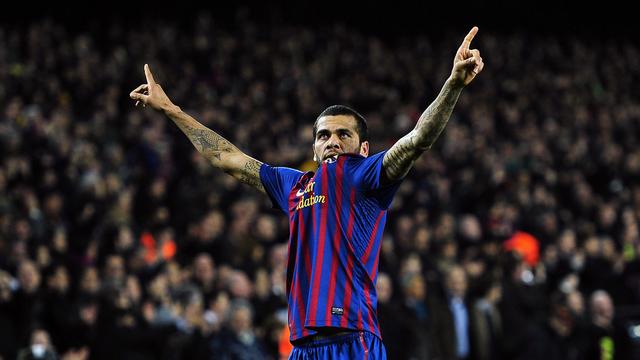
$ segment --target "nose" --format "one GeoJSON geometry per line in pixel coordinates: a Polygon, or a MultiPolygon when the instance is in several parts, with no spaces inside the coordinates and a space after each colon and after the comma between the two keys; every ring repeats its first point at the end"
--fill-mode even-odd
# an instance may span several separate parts
{"type": "Polygon", "coordinates": [[[329,139],[326,144],[326,149],[339,149],[340,147],[340,141],[338,136],[334,134],[329,139]]]}

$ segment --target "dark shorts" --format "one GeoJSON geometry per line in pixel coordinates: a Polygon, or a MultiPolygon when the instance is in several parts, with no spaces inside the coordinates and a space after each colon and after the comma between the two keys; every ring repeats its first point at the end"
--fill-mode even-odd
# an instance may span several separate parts
{"type": "Polygon", "coordinates": [[[386,360],[386,351],[382,342],[379,338],[371,333],[364,331],[359,331],[318,340],[312,340],[303,344],[295,345],[291,354],[288,360],[331,360],[335,359],[342,360],[386,360]]]}

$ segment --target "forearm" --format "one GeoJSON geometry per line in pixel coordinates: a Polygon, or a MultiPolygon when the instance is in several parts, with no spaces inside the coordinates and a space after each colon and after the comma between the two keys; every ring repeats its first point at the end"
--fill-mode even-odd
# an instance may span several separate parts
{"type": "Polygon", "coordinates": [[[413,130],[402,138],[388,151],[383,160],[383,165],[387,179],[394,180],[404,177],[413,165],[416,159],[425,151],[429,149],[443,131],[451,115],[455,105],[463,88],[460,84],[456,84],[449,78],[445,83],[438,96],[422,114],[413,130]]]}
{"type": "Polygon", "coordinates": [[[238,148],[220,135],[214,131],[201,124],[195,119],[183,111],[177,106],[173,105],[164,112],[179,128],[188,138],[198,151],[210,161],[215,166],[224,170],[228,162],[227,156],[236,152],[241,152],[238,148]]]}
{"type": "Polygon", "coordinates": [[[432,104],[425,110],[419,119],[412,133],[416,133],[413,138],[414,146],[419,150],[425,151],[429,149],[440,135],[447,124],[464,86],[456,85],[449,79],[445,83],[439,94],[432,104]]]}
{"type": "Polygon", "coordinates": [[[183,132],[189,139],[199,152],[209,160],[214,165],[234,177],[240,181],[253,187],[264,193],[265,190],[261,182],[259,173],[262,162],[252,158],[241,151],[234,145],[214,131],[206,127],[174,105],[171,105],[165,112],[183,132]]]}

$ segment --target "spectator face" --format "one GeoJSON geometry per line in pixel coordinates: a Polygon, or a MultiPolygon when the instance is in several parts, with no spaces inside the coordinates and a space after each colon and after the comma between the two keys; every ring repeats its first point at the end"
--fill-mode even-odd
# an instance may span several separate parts
{"type": "Polygon", "coordinates": [[[407,299],[411,299],[420,301],[425,299],[426,293],[426,289],[424,279],[421,275],[416,274],[411,276],[405,288],[405,292],[407,299]]]}
{"type": "Polygon", "coordinates": [[[68,271],[62,265],[56,268],[54,273],[49,280],[49,286],[57,292],[63,294],[67,293],[69,286],[69,278],[68,271]]]}
{"type": "Polygon", "coordinates": [[[482,229],[478,220],[475,216],[471,215],[467,215],[462,218],[459,225],[460,229],[460,234],[463,238],[467,240],[476,242],[480,240],[482,236],[482,229]]]}
{"type": "Polygon", "coordinates": [[[598,256],[600,253],[600,245],[598,239],[595,237],[590,237],[585,241],[584,248],[587,255],[594,257],[598,256]]]}
{"type": "Polygon", "coordinates": [[[67,235],[65,231],[60,229],[55,232],[53,240],[53,249],[59,253],[66,253],[67,247],[67,235]]]}
{"type": "Polygon", "coordinates": [[[127,310],[131,308],[132,304],[131,298],[128,293],[125,289],[121,289],[115,294],[113,300],[116,307],[117,308],[123,310],[127,310]]]}
{"type": "Polygon", "coordinates": [[[124,280],[125,271],[123,258],[120,256],[110,256],[107,261],[106,270],[106,276],[111,279],[116,280],[124,280]]]}
{"type": "Polygon", "coordinates": [[[50,217],[55,218],[59,216],[62,211],[64,203],[63,204],[63,199],[61,195],[56,193],[49,196],[45,199],[44,208],[45,213],[50,217]]]}
{"type": "Polygon", "coordinates": [[[164,197],[166,194],[166,182],[165,180],[160,178],[156,178],[153,182],[150,189],[151,195],[154,198],[160,199],[164,197]]]}
{"type": "Polygon", "coordinates": [[[210,304],[210,309],[219,316],[222,321],[226,320],[229,313],[230,303],[229,297],[226,292],[220,292],[216,297],[210,304]]]}
{"type": "Polygon", "coordinates": [[[15,229],[15,234],[17,239],[20,240],[27,240],[31,235],[31,228],[29,224],[26,220],[20,220],[16,222],[15,229]]]}
{"type": "Polygon", "coordinates": [[[575,315],[582,316],[584,313],[585,308],[584,307],[584,299],[582,295],[579,291],[572,291],[568,296],[567,302],[570,309],[575,315]]]}
{"type": "Polygon", "coordinates": [[[100,287],[100,280],[96,268],[92,267],[86,269],[81,280],[80,287],[83,292],[94,294],[98,292],[100,287]]]}
{"type": "Polygon", "coordinates": [[[408,249],[414,245],[411,242],[413,238],[414,234],[414,222],[413,218],[407,215],[401,215],[396,219],[395,224],[394,234],[396,241],[400,247],[408,249]]]}
{"type": "Polygon", "coordinates": [[[552,327],[560,336],[564,337],[569,335],[574,324],[572,314],[568,306],[564,304],[558,304],[552,305],[551,316],[552,314],[551,321],[552,327]]]}
{"type": "Polygon", "coordinates": [[[194,265],[195,277],[201,284],[205,284],[210,285],[214,280],[215,275],[215,271],[213,261],[210,256],[205,254],[200,254],[196,259],[194,265]]]}
{"type": "Polygon", "coordinates": [[[172,261],[167,264],[165,272],[168,283],[169,286],[175,288],[179,286],[182,282],[183,277],[183,273],[180,267],[176,262],[172,261]]]}
{"type": "Polygon", "coordinates": [[[575,250],[576,246],[576,240],[575,233],[571,230],[565,230],[562,234],[559,240],[559,249],[562,254],[571,254],[575,250]]]}
{"type": "Polygon", "coordinates": [[[458,251],[457,245],[454,241],[448,241],[443,245],[442,250],[442,256],[447,259],[455,259],[457,255],[457,249],[458,251]]]}
{"type": "Polygon", "coordinates": [[[50,348],[50,341],[49,334],[45,330],[39,329],[33,332],[31,336],[31,347],[33,354],[37,357],[41,357],[44,353],[44,352],[50,348]]]}
{"type": "Polygon", "coordinates": [[[231,316],[230,323],[232,329],[235,333],[239,333],[251,331],[252,324],[251,313],[250,309],[245,306],[239,306],[233,309],[231,316]]]}
{"type": "Polygon", "coordinates": [[[392,293],[392,289],[391,280],[389,276],[384,273],[380,273],[377,280],[376,285],[376,290],[378,297],[378,301],[382,303],[386,303],[390,300],[392,293]]]}
{"type": "Polygon", "coordinates": [[[604,326],[609,326],[613,320],[614,314],[614,308],[611,297],[604,291],[599,290],[593,293],[591,300],[591,314],[594,322],[600,324],[604,326]]]}
{"type": "Polygon", "coordinates": [[[454,216],[449,213],[445,213],[440,217],[436,226],[435,233],[436,238],[446,241],[454,238],[456,225],[454,216]]]}
{"type": "Polygon", "coordinates": [[[39,268],[44,269],[42,268],[47,268],[51,263],[51,257],[49,252],[49,248],[45,246],[39,246],[37,249],[36,256],[36,260],[39,268]]]}
{"type": "Polygon", "coordinates": [[[134,237],[132,232],[129,227],[121,227],[119,230],[115,245],[116,249],[123,251],[127,250],[133,247],[134,243],[134,237]]]}
{"type": "Polygon", "coordinates": [[[475,279],[479,278],[483,273],[484,275],[486,265],[485,264],[482,260],[468,260],[470,261],[466,261],[463,265],[466,272],[470,278],[475,279]]]}
{"type": "Polygon", "coordinates": [[[272,216],[267,215],[263,215],[258,218],[256,226],[257,234],[259,238],[265,241],[274,241],[277,235],[277,226],[275,220],[272,216]]]}
{"type": "Polygon", "coordinates": [[[255,289],[256,295],[263,298],[269,295],[270,289],[270,280],[269,275],[265,269],[259,269],[255,275],[255,289]]]}
{"type": "Polygon", "coordinates": [[[416,254],[412,254],[403,260],[400,272],[401,276],[409,274],[418,274],[422,272],[422,264],[420,258],[416,254]]]}
{"type": "Polygon", "coordinates": [[[34,293],[39,288],[40,284],[40,274],[39,272],[33,263],[29,261],[24,261],[20,266],[18,273],[18,278],[21,286],[25,292],[30,293],[34,293]]]}
{"type": "Polygon", "coordinates": [[[253,287],[251,282],[245,273],[240,271],[235,271],[230,278],[230,282],[229,289],[233,297],[238,298],[249,299],[253,292],[253,287]]]}
{"type": "Polygon", "coordinates": [[[458,297],[464,297],[466,293],[467,287],[466,275],[463,269],[459,267],[454,267],[448,274],[446,283],[447,289],[451,295],[458,297]]]}
{"type": "Polygon", "coordinates": [[[155,277],[150,283],[148,287],[148,291],[151,298],[157,301],[163,301],[168,298],[167,277],[163,274],[162,274],[155,277]]]}
{"type": "Polygon", "coordinates": [[[416,249],[422,253],[424,253],[428,251],[430,243],[430,233],[427,227],[420,227],[416,233],[414,242],[415,242],[416,249]]]}
{"type": "Polygon", "coordinates": [[[95,324],[97,319],[98,312],[98,308],[96,304],[94,303],[89,303],[91,304],[86,304],[80,307],[79,311],[79,315],[82,322],[86,324],[91,326],[95,324]]]}
{"type": "Polygon", "coordinates": [[[396,231],[397,235],[406,237],[413,232],[414,225],[414,221],[413,220],[410,216],[406,215],[401,215],[396,221],[396,231]]]}
{"type": "Polygon", "coordinates": [[[491,241],[492,242],[487,242],[483,244],[482,245],[482,253],[486,256],[491,258],[495,258],[497,257],[500,250],[500,247],[497,242],[491,241]]]}
{"type": "Polygon", "coordinates": [[[211,240],[215,238],[221,234],[224,228],[225,224],[224,216],[219,211],[215,211],[208,214],[203,220],[201,224],[201,233],[200,240],[211,240]]]}
{"type": "Polygon", "coordinates": [[[128,295],[133,302],[137,304],[140,302],[142,294],[139,281],[138,280],[135,276],[130,276],[127,278],[126,285],[126,290],[128,295]]]}
{"type": "Polygon", "coordinates": [[[203,316],[203,307],[202,300],[200,296],[193,297],[195,298],[190,299],[189,303],[185,306],[184,313],[184,317],[190,324],[195,325],[199,324],[203,316]]]}
{"type": "Polygon", "coordinates": [[[270,255],[270,265],[272,269],[278,268],[286,266],[288,253],[287,244],[283,244],[279,245],[275,245],[272,249],[270,255]]]}
{"type": "Polygon", "coordinates": [[[285,291],[286,283],[286,270],[283,266],[279,269],[275,269],[271,271],[270,277],[272,289],[273,292],[278,295],[284,295],[285,291]]]}
{"type": "Polygon", "coordinates": [[[550,244],[545,248],[543,257],[544,261],[544,263],[548,266],[557,263],[558,259],[558,250],[557,248],[554,244],[550,244]]]}
{"type": "Polygon", "coordinates": [[[334,116],[324,116],[318,119],[316,136],[314,142],[314,158],[319,164],[330,158],[333,158],[340,154],[347,153],[353,153],[368,156],[368,142],[361,143],[357,131],[357,120],[351,116],[345,115],[336,115],[334,116]]]}
{"type": "Polygon", "coordinates": [[[612,261],[614,261],[617,254],[616,252],[615,245],[614,241],[610,238],[606,238],[602,240],[601,245],[602,256],[606,259],[612,261]]]}
{"type": "Polygon", "coordinates": [[[606,204],[599,208],[599,215],[598,219],[601,225],[605,228],[611,228],[614,224],[616,220],[616,216],[617,216],[615,207],[611,204],[606,204]]]}

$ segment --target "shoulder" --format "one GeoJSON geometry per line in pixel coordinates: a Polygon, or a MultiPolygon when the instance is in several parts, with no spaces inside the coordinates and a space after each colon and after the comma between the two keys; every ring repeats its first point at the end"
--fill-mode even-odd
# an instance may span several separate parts
{"type": "Polygon", "coordinates": [[[387,151],[385,150],[365,157],[365,156],[359,154],[351,153],[347,153],[339,155],[338,162],[343,158],[347,166],[358,166],[366,164],[372,164],[381,161],[384,157],[387,151]]]}
{"type": "Polygon", "coordinates": [[[274,176],[292,178],[296,179],[301,177],[305,173],[299,170],[293,168],[287,167],[283,167],[273,166],[263,163],[260,168],[260,172],[261,176],[274,176]]]}

